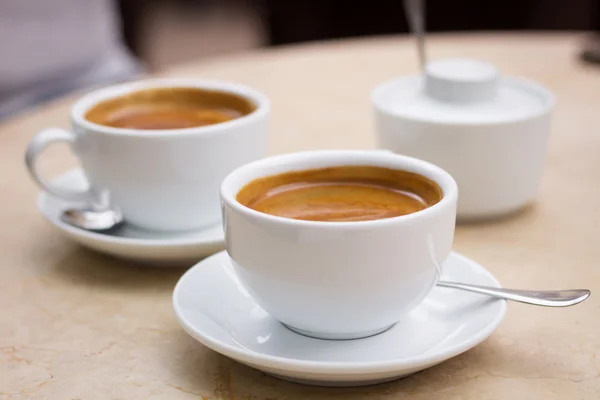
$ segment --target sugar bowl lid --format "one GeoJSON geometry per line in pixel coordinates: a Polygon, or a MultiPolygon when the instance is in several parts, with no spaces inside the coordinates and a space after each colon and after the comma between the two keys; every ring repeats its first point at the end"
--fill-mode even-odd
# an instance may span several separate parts
{"type": "Polygon", "coordinates": [[[424,74],[419,76],[409,76],[383,83],[373,91],[372,99],[378,109],[396,116],[418,121],[436,123],[473,124],[484,124],[510,122],[534,117],[547,111],[554,104],[554,97],[548,90],[536,83],[524,79],[501,76],[497,68],[492,63],[468,58],[448,58],[431,61],[426,65],[424,74]]]}

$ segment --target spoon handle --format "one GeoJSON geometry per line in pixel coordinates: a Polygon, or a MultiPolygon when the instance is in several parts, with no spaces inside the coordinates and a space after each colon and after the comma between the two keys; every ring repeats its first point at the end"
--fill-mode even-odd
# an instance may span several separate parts
{"type": "Polygon", "coordinates": [[[407,18],[409,27],[416,38],[419,61],[421,70],[424,71],[426,62],[425,45],[425,0],[404,0],[404,8],[407,18]]]}
{"type": "Polygon", "coordinates": [[[444,281],[438,281],[437,286],[468,291],[503,299],[515,301],[528,304],[551,307],[563,307],[575,305],[583,301],[589,297],[591,293],[588,289],[559,290],[555,291],[544,291],[524,290],[504,289],[444,281]]]}

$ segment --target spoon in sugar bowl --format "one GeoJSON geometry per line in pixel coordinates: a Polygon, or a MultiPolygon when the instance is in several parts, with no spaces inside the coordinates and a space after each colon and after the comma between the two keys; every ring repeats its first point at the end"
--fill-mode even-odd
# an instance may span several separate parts
{"type": "Polygon", "coordinates": [[[424,71],[426,63],[425,40],[425,0],[404,0],[404,9],[410,30],[415,37],[416,41],[419,60],[421,70],[424,71]]]}

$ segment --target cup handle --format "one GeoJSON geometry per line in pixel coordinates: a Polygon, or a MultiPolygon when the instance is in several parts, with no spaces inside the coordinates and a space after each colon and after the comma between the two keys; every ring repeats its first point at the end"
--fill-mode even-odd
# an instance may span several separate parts
{"type": "Polygon", "coordinates": [[[72,132],[58,128],[50,128],[41,131],[33,137],[27,148],[25,155],[25,162],[30,174],[35,182],[44,190],[55,197],[70,201],[82,201],[93,202],[95,197],[91,188],[81,191],[68,189],[55,184],[51,183],[45,179],[38,169],[37,165],[37,161],[39,157],[47,147],[54,143],[67,142],[72,147],[77,137],[72,132]]]}

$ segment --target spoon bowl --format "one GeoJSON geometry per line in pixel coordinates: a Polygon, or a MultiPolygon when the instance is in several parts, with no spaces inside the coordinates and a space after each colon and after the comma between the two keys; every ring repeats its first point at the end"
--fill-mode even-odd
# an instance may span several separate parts
{"type": "Polygon", "coordinates": [[[97,210],[89,208],[72,208],[64,211],[61,216],[61,219],[65,222],[71,225],[85,230],[102,232],[114,229],[121,225],[124,221],[123,216],[120,211],[111,209],[97,210]]]}

